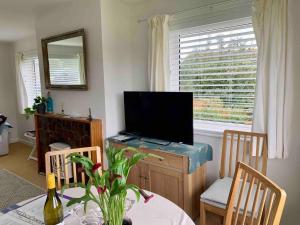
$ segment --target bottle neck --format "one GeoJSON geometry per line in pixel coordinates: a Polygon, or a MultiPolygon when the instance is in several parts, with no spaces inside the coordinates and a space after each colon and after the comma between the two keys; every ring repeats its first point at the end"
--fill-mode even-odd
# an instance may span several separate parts
{"type": "Polygon", "coordinates": [[[51,188],[53,189],[48,189],[48,196],[51,195],[51,196],[55,196],[56,194],[56,188],[51,188]]]}

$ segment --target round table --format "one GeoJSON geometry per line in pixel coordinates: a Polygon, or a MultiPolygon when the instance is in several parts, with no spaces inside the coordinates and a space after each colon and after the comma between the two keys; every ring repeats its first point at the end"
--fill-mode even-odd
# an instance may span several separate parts
{"type": "MultiPolygon", "coordinates": [[[[153,198],[145,204],[142,196],[139,202],[136,201],[135,195],[132,191],[128,191],[127,198],[131,200],[135,200],[135,202],[126,214],[132,221],[134,225],[196,225],[191,219],[182,209],[172,202],[165,198],[155,193],[153,198]]],[[[71,197],[80,197],[84,194],[84,190],[80,188],[73,188],[65,190],[64,195],[71,197]]],[[[65,219],[65,224],[74,224],[75,222],[71,215],[65,219]]],[[[151,192],[145,191],[149,194],[153,194],[151,192]]]]}

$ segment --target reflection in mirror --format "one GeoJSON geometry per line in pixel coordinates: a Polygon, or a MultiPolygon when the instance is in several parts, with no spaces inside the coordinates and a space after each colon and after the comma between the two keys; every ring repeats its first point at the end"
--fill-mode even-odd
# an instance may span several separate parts
{"type": "Polygon", "coordinates": [[[58,41],[48,43],[48,57],[49,63],[50,81],[52,85],[83,85],[86,83],[85,78],[84,59],[83,44],[83,40],[81,36],[76,37],[58,41]]]}
{"type": "Polygon", "coordinates": [[[43,58],[45,78],[46,88],[49,89],[74,89],[87,90],[86,58],[85,57],[85,34],[83,29],[74,31],[44,39],[42,41],[43,58]]]}

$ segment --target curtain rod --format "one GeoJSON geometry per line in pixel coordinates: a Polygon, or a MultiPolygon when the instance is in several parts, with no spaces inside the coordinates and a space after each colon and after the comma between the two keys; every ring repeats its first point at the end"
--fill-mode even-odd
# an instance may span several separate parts
{"type": "MultiPolygon", "coordinates": [[[[233,0],[226,0],[216,3],[209,4],[193,8],[181,10],[176,11],[171,13],[167,13],[165,14],[169,14],[171,17],[181,13],[195,9],[199,9],[203,8],[208,7],[212,8],[218,5],[221,5],[228,2],[230,2],[233,0]]],[[[136,21],[139,23],[140,23],[148,21],[149,18],[143,18],[145,19],[140,19],[136,21]]],[[[251,0],[247,0],[244,2],[251,2],[251,0]]]]}

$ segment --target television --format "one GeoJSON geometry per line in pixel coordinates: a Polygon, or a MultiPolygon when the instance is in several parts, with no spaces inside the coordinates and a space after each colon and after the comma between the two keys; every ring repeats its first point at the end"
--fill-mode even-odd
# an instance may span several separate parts
{"type": "Polygon", "coordinates": [[[142,137],[158,139],[173,142],[183,143],[193,145],[193,92],[148,92],[126,91],[124,93],[125,123],[125,132],[142,137]]]}

